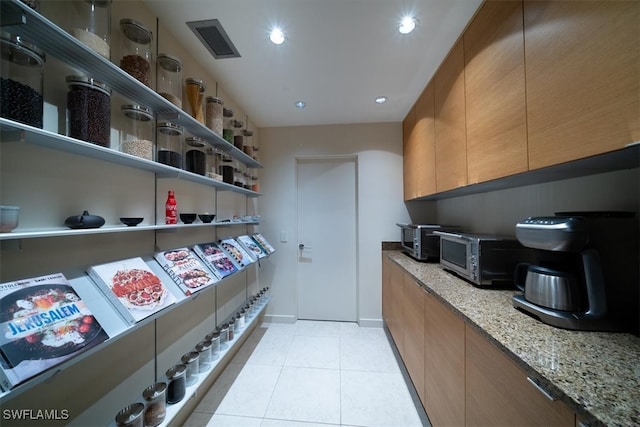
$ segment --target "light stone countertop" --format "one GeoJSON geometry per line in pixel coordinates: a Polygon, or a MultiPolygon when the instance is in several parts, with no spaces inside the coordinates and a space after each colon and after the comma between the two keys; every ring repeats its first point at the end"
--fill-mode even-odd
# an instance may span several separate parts
{"type": "Polygon", "coordinates": [[[565,403],[585,422],[591,425],[640,426],[640,338],[630,334],[563,330],[547,325],[515,309],[512,304],[513,290],[499,290],[475,287],[443,270],[438,263],[425,263],[415,261],[399,251],[382,251],[385,255],[401,266],[469,325],[477,330],[494,344],[529,374],[540,380],[540,384],[565,403]]]}

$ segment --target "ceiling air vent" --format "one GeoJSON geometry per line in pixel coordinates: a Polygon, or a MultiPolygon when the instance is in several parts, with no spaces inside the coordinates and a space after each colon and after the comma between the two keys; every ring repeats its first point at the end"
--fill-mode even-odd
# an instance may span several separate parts
{"type": "Polygon", "coordinates": [[[240,54],[229,38],[218,19],[198,21],[187,22],[187,24],[198,38],[212,54],[215,59],[236,58],[241,56],[240,54]]]}

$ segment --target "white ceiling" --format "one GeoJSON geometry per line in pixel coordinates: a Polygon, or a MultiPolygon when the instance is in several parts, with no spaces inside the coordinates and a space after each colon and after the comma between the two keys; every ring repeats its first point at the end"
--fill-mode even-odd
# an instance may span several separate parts
{"type": "Polygon", "coordinates": [[[188,46],[193,56],[201,59],[202,66],[217,78],[219,87],[248,115],[250,121],[257,127],[269,127],[401,121],[480,5],[482,0],[168,0],[145,0],[146,4],[165,26],[173,28],[174,35],[183,46],[188,46]],[[231,40],[241,54],[241,58],[215,59],[187,26],[185,22],[218,19],[231,40]],[[397,29],[401,16],[413,12],[420,22],[410,35],[401,35],[397,29]],[[273,25],[280,26],[288,38],[281,46],[273,45],[268,38],[268,32],[273,25]],[[375,104],[374,99],[382,94],[390,99],[383,105],[375,104]],[[294,101],[305,100],[307,107],[301,110],[295,108],[294,101]]]}

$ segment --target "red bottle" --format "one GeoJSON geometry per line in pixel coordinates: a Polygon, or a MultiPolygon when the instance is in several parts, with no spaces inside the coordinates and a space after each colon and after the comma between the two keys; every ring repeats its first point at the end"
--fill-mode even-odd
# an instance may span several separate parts
{"type": "Polygon", "coordinates": [[[166,224],[177,224],[177,203],[175,198],[174,191],[170,190],[168,192],[168,196],[165,207],[166,224]]]}

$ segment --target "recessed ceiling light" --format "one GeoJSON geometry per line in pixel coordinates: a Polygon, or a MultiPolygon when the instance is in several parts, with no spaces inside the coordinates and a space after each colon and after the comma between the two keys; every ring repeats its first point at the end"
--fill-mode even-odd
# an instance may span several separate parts
{"type": "Polygon", "coordinates": [[[399,26],[399,32],[402,34],[408,34],[412,32],[415,28],[417,23],[417,21],[414,17],[410,16],[406,16],[402,18],[402,19],[399,26]]]}
{"type": "Polygon", "coordinates": [[[306,104],[304,101],[296,101],[294,104],[296,108],[301,109],[305,108],[306,104]]]}
{"type": "Polygon", "coordinates": [[[285,40],[285,36],[283,32],[280,28],[276,27],[271,30],[269,37],[271,41],[272,42],[277,45],[283,44],[285,40]]]}
{"type": "Polygon", "coordinates": [[[385,96],[380,96],[375,98],[375,102],[378,104],[382,104],[386,102],[389,99],[385,96]]]}

